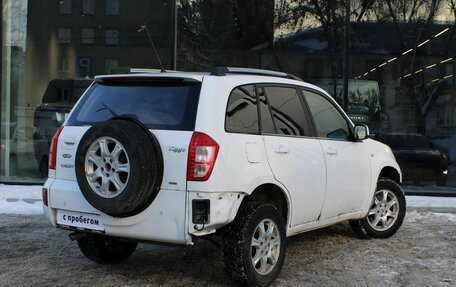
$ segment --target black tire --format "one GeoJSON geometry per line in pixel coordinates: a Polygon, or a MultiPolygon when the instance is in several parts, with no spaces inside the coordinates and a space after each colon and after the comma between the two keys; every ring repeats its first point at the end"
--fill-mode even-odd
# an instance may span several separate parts
{"type": "MultiPolygon", "coordinates": [[[[350,221],[350,225],[354,232],[361,238],[386,238],[395,234],[402,224],[406,211],[406,202],[403,190],[397,183],[392,180],[384,178],[382,178],[377,182],[377,186],[368,215],[362,219],[350,221]],[[388,208],[388,205],[378,207],[374,200],[377,195],[377,199],[382,196],[384,191],[386,191],[390,199],[390,203],[395,196],[397,204],[388,208]],[[389,213],[391,211],[396,214],[395,219],[390,218],[391,222],[382,227],[375,225],[375,219],[381,216],[380,215],[389,213]],[[397,207],[396,211],[393,210],[397,207]]],[[[384,217],[388,220],[388,217],[384,217]]]]}
{"type": "Polygon", "coordinates": [[[48,176],[48,159],[47,157],[43,157],[40,162],[39,167],[40,177],[43,178],[47,178],[48,176]]]}
{"type": "Polygon", "coordinates": [[[435,181],[436,185],[439,186],[446,186],[447,184],[447,175],[445,175],[441,174],[443,175],[438,175],[435,181]]]}
{"type": "Polygon", "coordinates": [[[120,241],[110,237],[99,235],[87,235],[87,237],[77,240],[78,245],[82,253],[89,259],[95,262],[102,264],[114,264],[122,262],[126,260],[135,250],[137,246],[137,243],[131,242],[120,241]]]}
{"type": "Polygon", "coordinates": [[[17,176],[19,172],[19,168],[17,156],[15,155],[11,155],[10,158],[10,176],[17,176]]]}
{"type": "MultiPolygon", "coordinates": [[[[236,284],[243,285],[267,286],[275,280],[280,272],[285,258],[286,242],[286,232],[284,223],[281,215],[277,208],[272,205],[255,202],[249,202],[241,207],[233,222],[225,229],[223,236],[223,246],[224,268],[228,275],[236,284]],[[274,251],[279,253],[275,264],[267,274],[263,275],[257,271],[252,261],[252,253],[255,249],[252,245],[252,239],[257,228],[263,220],[269,220],[266,222],[273,222],[277,228],[279,233],[277,237],[280,238],[279,244],[274,251]]],[[[261,252],[259,247],[255,252],[261,252]]]]}
{"type": "MultiPolygon", "coordinates": [[[[77,150],[75,162],[75,168],[78,184],[84,196],[90,204],[99,210],[114,217],[125,217],[134,215],[139,213],[148,207],[153,201],[157,195],[161,185],[163,174],[163,159],[160,146],[157,139],[144,127],[140,124],[126,119],[114,119],[95,124],[91,127],[81,139],[77,150]],[[124,154],[123,157],[128,160],[130,171],[124,178],[122,183],[124,187],[113,197],[108,197],[100,195],[96,190],[95,183],[90,184],[86,176],[86,170],[85,163],[86,155],[91,145],[102,138],[107,137],[119,142],[122,146],[124,154]]],[[[112,183],[108,182],[109,187],[112,183]]]]}

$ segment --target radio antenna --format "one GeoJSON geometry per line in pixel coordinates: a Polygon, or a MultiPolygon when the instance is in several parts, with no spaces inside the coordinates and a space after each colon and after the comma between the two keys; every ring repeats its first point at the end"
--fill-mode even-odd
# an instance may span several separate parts
{"type": "Polygon", "coordinates": [[[151,36],[145,21],[144,20],[144,24],[142,26],[141,25],[139,30],[138,28],[138,32],[141,32],[145,30],[147,34],[154,51],[155,54],[157,58],[161,71],[162,72],[166,72],[166,71],[163,66],[161,60],[157,51],[153,40],[151,36]]]}

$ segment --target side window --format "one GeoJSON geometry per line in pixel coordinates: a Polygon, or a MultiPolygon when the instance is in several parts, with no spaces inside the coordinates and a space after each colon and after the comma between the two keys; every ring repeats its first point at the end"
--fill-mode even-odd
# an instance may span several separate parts
{"type": "Polygon", "coordinates": [[[277,134],[303,136],[310,136],[310,126],[307,118],[297,89],[290,87],[274,87],[268,86],[263,88],[271,108],[273,120],[275,125],[277,134]]]}
{"type": "Polygon", "coordinates": [[[246,85],[235,88],[231,93],[228,102],[226,113],[225,128],[227,132],[244,133],[255,134],[259,133],[258,117],[257,102],[255,90],[255,85],[246,85]]]}
{"type": "Polygon", "coordinates": [[[323,138],[340,139],[347,139],[350,134],[348,124],[346,120],[338,110],[334,106],[331,102],[322,96],[308,91],[303,90],[303,93],[307,102],[315,123],[317,131],[318,136],[323,138]]]}
{"type": "Polygon", "coordinates": [[[264,133],[271,134],[275,134],[275,129],[269,107],[263,88],[260,87],[258,90],[259,104],[260,115],[261,125],[261,132],[264,133]]]}

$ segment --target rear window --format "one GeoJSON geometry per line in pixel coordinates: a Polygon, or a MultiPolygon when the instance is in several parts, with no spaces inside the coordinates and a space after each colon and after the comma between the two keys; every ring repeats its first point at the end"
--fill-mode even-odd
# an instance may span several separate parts
{"type": "Polygon", "coordinates": [[[154,129],[185,130],[194,130],[196,113],[201,83],[177,82],[170,82],[162,83],[141,81],[143,82],[113,83],[96,83],[90,88],[85,96],[81,99],[81,103],[77,105],[67,124],[73,126],[89,125],[99,122],[104,121],[116,116],[121,116],[135,118],[149,128],[154,129]]]}

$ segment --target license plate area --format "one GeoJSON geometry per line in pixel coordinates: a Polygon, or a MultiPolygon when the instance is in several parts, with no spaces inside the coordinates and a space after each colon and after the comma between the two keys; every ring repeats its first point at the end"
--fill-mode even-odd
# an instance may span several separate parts
{"type": "Polygon", "coordinates": [[[63,228],[89,231],[104,232],[104,226],[101,219],[101,216],[96,214],[91,214],[87,213],[70,211],[66,210],[57,210],[57,225],[63,228]]]}

